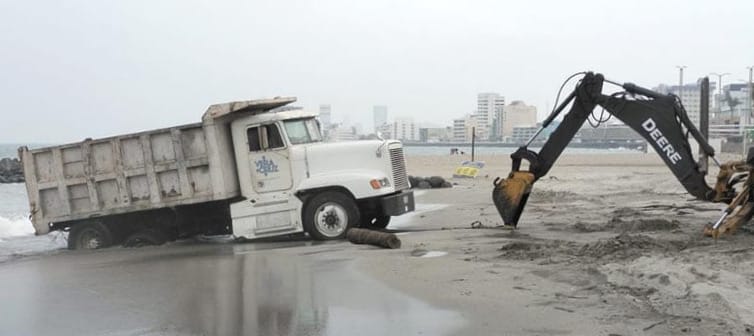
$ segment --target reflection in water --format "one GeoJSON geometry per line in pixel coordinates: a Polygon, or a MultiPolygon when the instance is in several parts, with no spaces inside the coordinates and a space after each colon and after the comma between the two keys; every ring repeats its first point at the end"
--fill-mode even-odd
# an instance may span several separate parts
{"type": "Polygon", "coordinates": [[[349,261],[328,259],[326,254],[311,256],[284,254],[274,250],[261,250],[259,243],[246,245],[156,248],[137,250],[117,250],[94,253],[69,253],[19,263],[0,265],[0,288],[15,288],[14,292],[0,292],[0,334],[18,335],[23,334],[46,335],[74,334],[79,335],[385,335],[422,334],[433,335],[451,334],[464,323],[458,314],[436,309],[422,302],[406,296],[348,267],[349,261]]]}
{"type": "Polygon", "coordinates": [[[185,299],[176,301],[176,310],[183,311],[182,315],[186,317],[185,325],[191,333],[222,335],[297,335],[303,333],[310,334],[317,330],[325,330],[327,319],[327,306],[323,311],[314,305],[311,288],[313,279],[310,272],[301,270],[307,268],[294,258],[279,256],[262,256],[254,254],[240,254],[218,259],[208,259],[184,265],[184,272],[191,280],[184,283],[180,297],[185,299]]]}

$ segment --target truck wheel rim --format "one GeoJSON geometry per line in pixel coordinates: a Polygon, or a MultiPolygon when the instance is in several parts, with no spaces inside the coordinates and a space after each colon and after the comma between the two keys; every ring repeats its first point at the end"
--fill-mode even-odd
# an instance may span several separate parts
{"type": "Polygon", "coordinates": [[[101,238],[97,232],[91,231],[81,233],[81,237],[79,241],[81,243],[80,245],[87,249],[97,249],[100,245],[100,240],[101,238]]]}
{"type": "Polygon", "coordinates": [[[343,207],[335,203],[325,203],[318,208],[315,214],[315,225],[318,232],[328,237],[336,237],[343,233],[346,228],[349,219],[347,213],[343,207]]]}

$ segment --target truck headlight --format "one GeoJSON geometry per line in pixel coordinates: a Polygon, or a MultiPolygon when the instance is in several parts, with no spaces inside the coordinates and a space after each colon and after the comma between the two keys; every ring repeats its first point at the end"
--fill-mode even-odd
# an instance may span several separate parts
{"type": "Polygon", "coordinates": [[[380,179],[374,179],[370,181],[370,184],[373,189],[379,189],[384,187],[388,187],[391,185],[387,177],[380,179]]]}

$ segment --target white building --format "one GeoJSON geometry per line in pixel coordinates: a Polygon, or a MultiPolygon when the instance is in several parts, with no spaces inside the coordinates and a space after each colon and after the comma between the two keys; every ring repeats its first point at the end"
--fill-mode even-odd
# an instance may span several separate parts
{"type": "MultiPolygon", "coordinates": [[[[452,135],[452,141],[457,142],[471,142],[473,132],[479,129],[477,115],[473,114],[469,114],[462,118],[453,120],[452,135]]],[[[476,131],[478,137],[480,132],[476,131]]]]}
{"type": "Polygon", "coordinates": [[[414,123],[413,119],[409,118],[397,118],[392,124],[391,131],[391,135],[393,139],[413,141],[419,141],[420,138],[418,125],[414,123]]]}
{"type": "Polygon", "coordinates": [[[375,105],[377,106],[373,106],[373,114],[374,130],[376,131],[382,126],[388,123],[387,106],[381,105],[375,105]]]}
{"type": "Polygon", "coordinates": [[[500,130],[500,134],[503,139],[513,137],[514,128],[518,126],[526,126],[535,125],[537,122],[537,110],[535,106],[526,105],[523,101],[514,101],[510,104],[505,106],[501,115],[502,117],[498,121],[498,125],[496,125],[500,130]]]}
{"type": "Polygon", "coordinates": [[[499,136],[496,134],[495,123],[496,115],[503,111],[505,104],[505,98],[497,93],[487,92],[489,93],[479,93],[477,99],[477,110],[475,114],[477,119],[478,128],[477,135],[479,139],[487,140],[499,136]]]}
{"type": "Polygon", "coordinates": [[[511,132],[511,142],[518,144],[524,144],[536,133],[540,126],[533,125],[535,126],[529,125],[518,125],[512,127],[511,132]]]}
{"type": "Polygon", "coordinates": [[[319,118],[321,122],[324,129],[329,129],[331,125],[331,105],[327,104],[321,104],[319,107],[319,118]]]}
{"type": "MultiPolygon", "coordinates": [[[[699,126],[701,103],[700,104],[701,96],[701,78],[694,84],[686,84],[679,89],[678,85],[668,86],[670,85],[661,84],[651,90],[653,90],[665,94],[671,93],[679,96],[685,108],[690,119],[695,126],[699,126]]],[[[715,82],[710,82],[709,97],[708,97],[710,104],[713,104],[714,93],[716,86],[715,82]]]]}

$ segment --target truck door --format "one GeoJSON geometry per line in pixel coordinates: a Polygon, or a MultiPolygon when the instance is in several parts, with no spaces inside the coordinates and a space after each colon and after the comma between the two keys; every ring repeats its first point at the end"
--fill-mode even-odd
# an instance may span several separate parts
{"type": "Polygon", "coordinates": [[[281,132],[277,124],[251,126],[247,130],[247,136],[249,147],[249,160],[252,181],[254,190],[258,193],[265,193],[290,189],[292,185],[291,168],[288,151],[283,140],[281,132]]]}
{"type": "Polygon", "coordinates": [[[246,138],[248,146],[248,171],[253,192],[246,194],[247,200],[231,204],[231,211],[233,231],[236,236],[250,238],[260,238],[298,232],[303,230],[298,209],[300,202],[297,198],[291,196],[292,180],[290,155],[280,129],[277,124],[255,125],[246,128],[246,138]]]}

